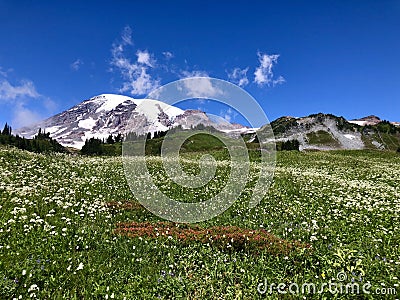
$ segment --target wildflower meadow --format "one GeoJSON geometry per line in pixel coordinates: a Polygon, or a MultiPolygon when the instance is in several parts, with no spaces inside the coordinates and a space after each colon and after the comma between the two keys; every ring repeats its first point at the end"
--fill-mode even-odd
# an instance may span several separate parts
{"type": "MultiPolygon", "coordinates": [[[[250,163],[250,179],[234,205],[216,218],[194,224],[171,223],[155,216],[139,203],[131,192],[125,178],[121,157],[87,157],[64,154],[36,154],[3,146],[0,151],[0,299],[278,299],[314,298],[319,299],[345,299],[357,297],[361,299],[398,298],[400,291],[400,155],[393,152],[373,151],[278,152],[276,169],[272,185],[259,205],[251,209],[248,202],[254,190],[254,179],[259,171],[257,158],[250,163]],[[313,283],[319,288],[325,284],[360,284],[359,292],[323,290],[307,291],[292,288],[295,283],[300,287],[305,283],[313,283]],[[276,284],[265,289],[266,282],[276,284]],[[368,289],[362,290],[360,285],[366,285],[368,289]]],[[[215,195],[226,183],[229,167],[223,155],[215,154],[218,160],[217,178],[203,188],[187,190],[171,182],[162,171],[160,157],[151,157],[147,163],[154,181],[160,190],[179,201],[195,201],[215,195]]],[[[198,164],[197,154],[187,154],[183,164],[188,172],[196,173],[198,164]]]]}

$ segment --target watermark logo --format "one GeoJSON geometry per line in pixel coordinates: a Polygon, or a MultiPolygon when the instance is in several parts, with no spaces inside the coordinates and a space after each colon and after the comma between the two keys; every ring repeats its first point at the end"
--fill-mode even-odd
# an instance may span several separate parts
{"type": "Polygon", "coordinates": [[[149,106],[152,102],[159,111],[152,111],[146,119],[139,112],[146,109],[141,106],[134,110],[128,124],[126,132],[136,132],[135,139],[125,138],[122,151],[125,175],[130,188],[137,200],[145,207],[156,215],[170,221],[194,223],[210,219],[224,212],[237,200],[249,181],[250,161],[246,144],[239,132],[235,134],[234,130],[223,130],[232,125],[217,116],[207,113],[208,119],[202,119],[201,115],[189,114],[168,118],[174,114],[175,104],[192,99],[206,99],[220,103],[234,110],[242,115],[253,128],[255,124],[265,124],[262,128],[254,133],[259,144],[260,162],[257,166],[258,170],[258,175],[249,204],[250,208],[255,207],[267,193],[274,174],[276,155],[274,135],[265,112],[254,98],[240,87],[224,80],[207,77],[192,77],[173,82],[156,89],[148,95],[143,103],[149,106]],[[161,157],[164,168],[170,180],[182,187],[189,189],[193,189],[205,186],[215,179],[218,163],[212,155],[204,154],[199,160],[200,173],[195,175],[186,173],[181,164],[180,150],[183,143],[193,136],[199,134],[205,134],[217,139],[222,142],[229,153],[230,159],[229,163],[230,175],[224,187],[209,199],[205,198],[199,202],[189,203],[178,201],[164,194],[155,184],[147,167],[145,155],[146,147],[146,134],[157,131],[161,124],[172,128],[179,124],[183,130],[178,132],[174,130],[168,131],[163,140],[161,147],[161,157]],[[206,124],[213,119],[211,126],[217,125],[217,130],[205,130],[195,124],[206,124]]]}
{"type": "Polygon", "coordinates": [[[342,271],[336,274],[337,281],[333,282],[332,281],[328,282],[316,283],[305,282],[300,284],[295,282],[291,283],[282,283],[271,282],[270,284],[266,278],[258,284],[257,289],[258,293],[263,294],[288,294],[297,295],[320,294],[326,293],[335,294],[369,294],[392,295],[396,295],[396,289],[393,287],[379,287],[373,288],[370,282],[366,282],[362,284],[354,281],[348,281],[348,277],[346,272],[342,271]]]}

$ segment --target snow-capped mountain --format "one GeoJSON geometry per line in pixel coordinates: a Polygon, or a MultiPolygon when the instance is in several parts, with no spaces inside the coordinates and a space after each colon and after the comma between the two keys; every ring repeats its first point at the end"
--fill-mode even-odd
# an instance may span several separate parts
{"type": "Polygon", "coordinates": [[[145,99],[134,99],[127,96],[111,94],[103,94],[91,98],[63,112],[31,126],[15,130],[15,133],[27,138],[31,138],[38,133],[39,128],[49,133],[51,137],[55,139],[64,146],[79,148],[83,146],[86,139],[93,137],[104,139],[111,135],[122,134],[128,131],[134,131],[141,134],[145,131],[165,131],[174,126],[181,125],[186,129],[201,124],[208,126],[213,126],[221,130],[228,130],[237,128],[228,122],[211,120],[206,113],[196,110],[187,110],[185,111],[157,100],[145,99]]]}

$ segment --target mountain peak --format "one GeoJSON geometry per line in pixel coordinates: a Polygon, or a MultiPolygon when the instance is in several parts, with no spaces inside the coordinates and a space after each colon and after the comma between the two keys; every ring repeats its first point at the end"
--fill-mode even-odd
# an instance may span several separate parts
{"type": "Polygon", "coordinates": [[[175,117],[184,113],[184,111],[180,109],[156,100],[146,99],[135,99],[127,96],[111,94],[101,94],[84,101],[69,109],[32,126],[19,129],[17,133],[25,137],[30,138],[34,136],[40,128],[46,132],[50,133],[50,136],[58,140],[62,145],[77,148],[81,148],[87,139],[93,137],[105,139],[111,134],[125,133],[130,119],[133,113],[141,127],[151,121],[152,131],[166,131],[171,125],[175,117]]]}
{"type": "Polygon", "coordinates": [[[373,125],[375,125],[381,122],[381,119],[378,117],[374,115],[368,115],[370,116],[362,117],[364,118],[350,120],[349,122],[360,126],[373,125]]]}
{"type": "Polygon", "coordinates": [[[110,135],[124,134],[128,131],[134,131],[138,134],[148,133],[146,132],[166,131],[172,127],[180,125],[184,128],[190,128],[202,124],[206,126],[212,126],[218,129],[232,129],[237,128],[228,122],[216,122],[212,119],[204,112],[197,110],[184,110],[157,100],[147,99],[135,99],[128,96],[112,94],[100,94],[84,101],[65,111],[29,127],[22,128],[15,131],[18,134],[27,138],[31,138],[38,133],[39,128],[49,133],[51,137],[55,139],[64,146],[76,148],[81,148],[87,139],[94,137],[96,138],[105,139],[110,135]]]}
{"type": "MultiPolygon", "coordinates": [[[[373,115],[356,120],[348,121],[342,117],[338,117],[334,115],[318,113],[305,117],[293,119],[285,117],[278,118],[270,124],[275,134],[275,139],[277,143],[283,143],[292,140],[298,140],[300,145],[300,150],[322,150],[345,149],[390,149],[395,150],[400,144],[400,131],[391,129],[391,137],[386,139],[382,139],[379,126],[373,126],[382,122],[379,118],[373,115]],[[372,125],[366,129],[361,126],[372,125]]],[[[395,121],[390,123],[396,125],[395,121]]]]}
{"type": "Polygon", "coordinates": [[[382,120],[378,117],[374,115],[371,115],[358,119],[355,120],[364,121],[380,121],[382,120]]]}

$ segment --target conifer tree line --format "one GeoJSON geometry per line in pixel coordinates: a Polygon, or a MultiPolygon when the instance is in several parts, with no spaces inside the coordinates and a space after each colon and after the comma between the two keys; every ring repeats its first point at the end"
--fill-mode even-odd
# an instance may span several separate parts
{"type": "Polygon", "coordinates": [[[300,146],[300,142],[296,139],[292,140],[290,140],[282,142],[277,142],[276,145],[276,150],[278,151],[282,151],[286,150],[287,151],[291,151],[296,150],[294,151],[299,151],[300,146]]]}
{"type": "Polygon", "coordinates": [[[16,147],[25,150],[33,152],[41,153],[48,152],[66,152],[65,148],[55,140],[51,138],[49,133],[46,133],[40,129],[37,134],[32,139],[28,139],[21,137],[17,135],[13,136],[11,126],[6,123],[2,131],[0,131],[0,145],[8,145],[16,147]]]}
{"type": "Polygon", "coordinates": [[[119,132],[116,136],[110,135],[105,139],[93,138],[86,139],[85,143],[80,152],[81,154],[86,155],[120,155],[122,152],[122,146],[123,136],[119,132]]]}
{"type": "Polygon", "coordinates": [[[163,138],[167,133],[167,131],[156,131],[156,132],[139,135],[135,132],[130,132],[126,134],[125,139],[120,133],[115,136],[110,134],[106,139],[93,138],[86,139],[85,143],[80,152],[81,154],[86,155],[121,155],[122,151],[122,144],[123,140],[134,141],[145,138],[148,140],[163,138]]]}
{"type": "MultiPolygon", "coordinates": [[[[134,131],[126,133],[124,137],[120,134],[114,136],[110,134],[106,139],[92,138],[87,139],[85,143],[80,152],[81,154],[88,155],[122,155],[122,143],[124,140],[129,141],[135,141],[139,140],[146,139],[150,145],[146,144],[147,148],[151,149],[151,153],[155,155],[159,154],[157,149],[153,149],[154,147],[159,148],[159,142],[165,137],[167,133],[172,134],[179,132],[184,130],[182,126],[178,125],[170,128],[166,131],[157,131],[140,134],[134,131]]],[[[194,127],[192,125],[191,129],[202,130],[212,132],[218,131],[214,127],[206,126],[202,124],[199,124],[194,127]]]]}

